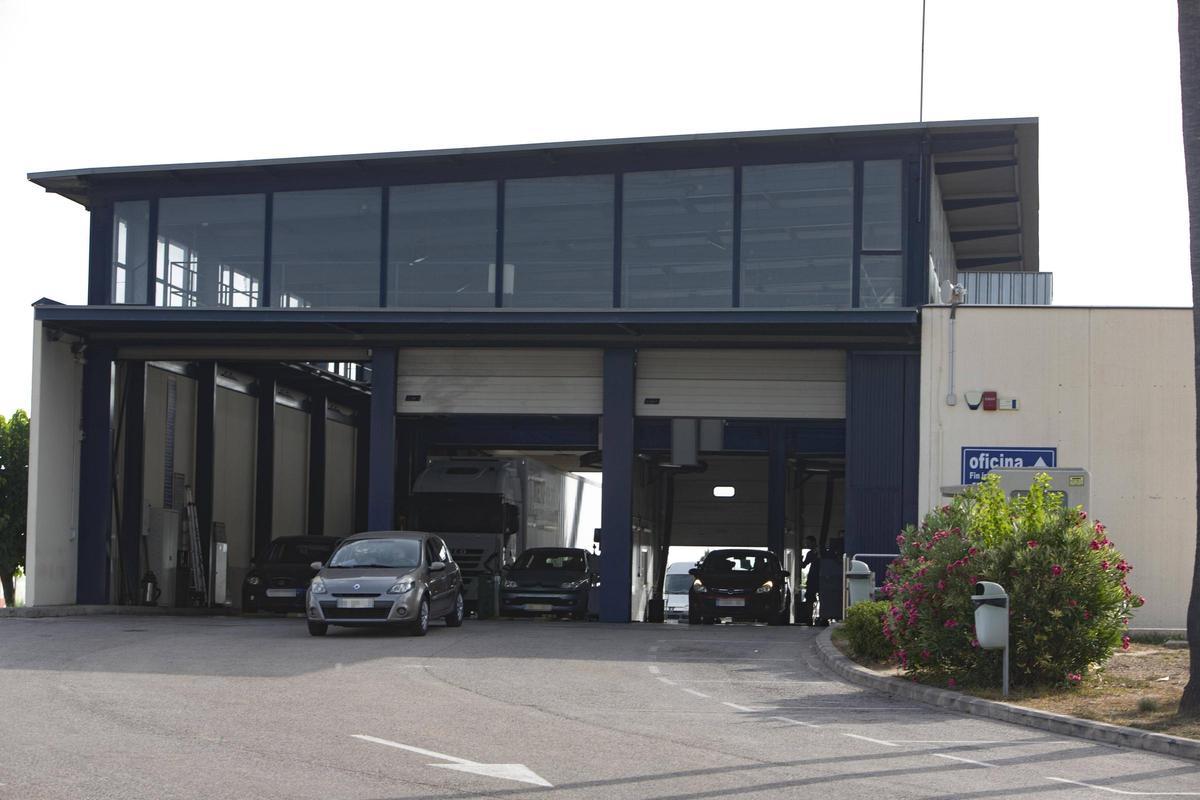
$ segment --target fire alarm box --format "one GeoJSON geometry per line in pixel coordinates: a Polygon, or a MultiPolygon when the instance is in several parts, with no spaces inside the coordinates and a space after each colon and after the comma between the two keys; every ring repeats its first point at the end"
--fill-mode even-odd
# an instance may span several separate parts
{"type": "Polygon", "coordinates": [[[986,411],[996,411],[998,407],[998,397],[997,392],[992,390],[982,392],[982,408],[986,411]]]}

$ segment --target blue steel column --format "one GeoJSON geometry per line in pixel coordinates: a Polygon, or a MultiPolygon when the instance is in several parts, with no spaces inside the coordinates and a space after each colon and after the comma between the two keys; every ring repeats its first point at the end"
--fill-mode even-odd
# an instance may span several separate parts
{"type": "Polygon", "coordinates": [[[770,423],[768,429],[767,548],[782,559],[785,545],[787,477],[786,443],[782,426],[778,423],[770,423]]]}
{"type": "Polygon", "coordinates": [[[113,350],[109,347],[89,345],[85,352],[85,362],[83,367],[81,420],[82,438],[80,453],[76,602],[80,604],[105,604],[109,602],[108,583],[108,544],[111,527],[112,507],[111,412],[113,350]]]}
{"type": "MultiPolygon", "coordinates": [[[[196,364],[198,372],[196,410],[195,473],[195,499],[201,549],[200,558],[205,567],[205,575],[211,575],[212,524],[214,511],[215,485],[215,440],[217,363],[213,361],[203,361],[196,364]]],[[[213,584],[210,580],[208,601],[211,602],[213,584]]]]}
{"type": "Polygon", "coordinates": [[[393,347],[379,347],[372,351],[372,388],[370,418],[368,494],[368,530],[391,530],[395,524],[395,479],[397,363],[397,350],[393,347]]]}
{"type": "Polygon", "coordinates": [[[600,617],[603,622],[629,622],[631,617],[632,576],[631,571],[634,442],[634,406],[635,350],[623,348],[606,350],[604,354],[603,380],[602,457],[602,507],[600,617]]]}
{"type": "Polygon", "coordinates": [[[257,383],[258,395],[256,464],[254,551],[255,561],[264,558],[271,542],[273,530],[274,469],[276,406],[276,380],[272,377],[260,377],[257,383]]]}
{"type": "Polygon", "coordinates": [[[122,490],[120,509],[120,555],[123,596],[119,597],[120,602],[135,604],[140,600],[138,596],[142,524],[144,463],[145,399],[145,361],[125,361],[125,368],[123,437],[124,449],[122,472],[122,490]]]}
{"type": "Polygon", "coordinates": [[[107,305],[112,302],[113,206],[112,202],[96,202],[90,207],[88,305],[107,305]]]}

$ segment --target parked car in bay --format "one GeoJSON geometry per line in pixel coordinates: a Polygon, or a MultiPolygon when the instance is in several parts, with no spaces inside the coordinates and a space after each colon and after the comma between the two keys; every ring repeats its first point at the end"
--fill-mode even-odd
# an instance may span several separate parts
{"type": "Polygon", "coordinates": [[[711,624],[721,618],[767,622],[773,625],[789,625],[791,598],[789,576],[774,553],[762,550],[744,549],[722,549],[711,551],[689,572],[693,579],[689,594],[688,624],[711,624]]]}
{"type": "Polygon", "coordinates": [[[694,580],[689,571],[694,566],[694,562],[677,562],[669,565],[666,571],[663,590],[665,605],[665,619],[685,619],[688,615],[690,589],[694,580]]]}
{"type": "Polygon", "coordinates": [[[597,557],[583,548],[528,548],[518,556],[506,573],[500,593],[500,610],[502,615],[556,615],[569,616],[575,619],[585,619],[589,614],[592,591],[599,584],[597,557]]]}
{"type": "Polygon", "coordinates": [[[464,617],[463,587],[460,569],[454,561],[444,541],[438,535],[412,531],[377,531],[358,534],[344,539],[325,563],[311,565],[318,571],[307,589],[306,610],[309,633],[314,636],[325,636],[329,626],[391,626],[408,628],[413,635],[425,636],[431,619],[443,619],[448,627],[461,627],[464,617]]]}
{"type": "Polygon", "coordinates": [[[242,610],[251,613],[261,610],[280,612],[305,612],[305,591],[316,573],[311,563],[326,561],[341,540],[337,537],[315,536],[286,536],[273,540],[264,557],[254,562],[242,583],[242,610]]]}

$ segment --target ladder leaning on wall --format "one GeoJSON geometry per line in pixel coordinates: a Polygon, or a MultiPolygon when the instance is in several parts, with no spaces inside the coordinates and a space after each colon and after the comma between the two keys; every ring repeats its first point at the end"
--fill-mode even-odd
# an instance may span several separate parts
{"type": "Polygon", "coordinates": [[[208,594],[201,549],[200,530],[193,489],[190,485],[185,488],[187,522],[189,534],[190,598],[193,604],[201,606],[207,605],[208,594]]]}

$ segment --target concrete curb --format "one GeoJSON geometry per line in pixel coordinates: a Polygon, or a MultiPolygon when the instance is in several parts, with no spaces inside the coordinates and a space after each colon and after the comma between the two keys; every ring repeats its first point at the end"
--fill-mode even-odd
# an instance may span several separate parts
{"type": "Polygon", "coordinates": [[[846,681],[892,696],[917,701],[938,707],[1038,729],[1060,735],[1066,735],[1117,746],[1133,748],[1200,761],[1200,741],[1063,715],[985,699],[920,684],[875,672],[855,663],[840,652],[832,642],[832,628],[821,633],[816,639],[819,656],[827,667],[846,681]]]}
{"type": "Polygon", "coordinates": [[[54,605],[0,609],[0,619],[9,618],[45,618],[114,615],[143,616],[225,616],[234,612],[215,609],[170,608],[154,606],[81,605],[54,605]]]}

